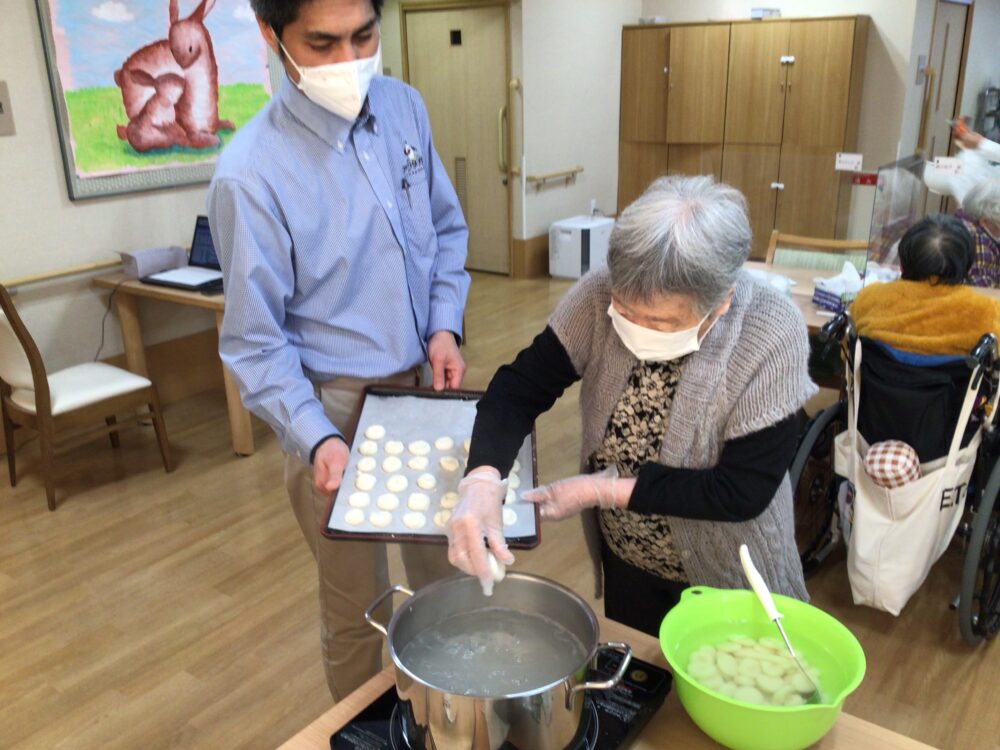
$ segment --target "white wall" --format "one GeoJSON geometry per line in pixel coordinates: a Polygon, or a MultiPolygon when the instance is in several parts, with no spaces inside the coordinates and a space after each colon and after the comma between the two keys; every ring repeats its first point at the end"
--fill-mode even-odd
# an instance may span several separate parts
{"type": "Polygon", "coordinates": [[[997,50],[997,42],[1000,37],[1000,0],[977,0],[972,11],[973,19],[963,89],[961,93],[961,112],[974,119],[976,113],[978,93],[988,85],[1000,85],[1000,54],[997,50]]]}
{"type": "MultiPolygon", "coordinates": [[[[0,139],[0,225],[4,236],[0,246],[0,280],[116,258],[116,251],[168,244],[189,245],[196,215],[204,212],[205,186],[71,203],[68,196],[36,9],[35,0],[4,0],[0,28],[0,78],[8,82],[18,135],[0,139]]],[[[71,279],[21,288],[17,304],[50,369],[91,359],[97,349],[106,295],[91,289],[85,279],[71,279]]],[[[148,344],[215,326],[212,315],[167,304],[141,304],[144,333],[148,344]]],[[[112,317],[107,324],[108,339],[101,357],[122,352],[117,321],[112,317]]]]}
{"type": "Polygon", "coordinates": [[[552,185],[537,191],[528,186],[526,193],[524,231],[516,224],[514,236],[528,238],[547,233],[549,224],[558,219],[588,211],[592,197],[606,214],[615,212],[617,191],[621,26],[638,22],[642,0],[573,0],[522,0],[524,155],[528,174],[542,174],[582,165],[585,171],[568,187],[552,185]]]}

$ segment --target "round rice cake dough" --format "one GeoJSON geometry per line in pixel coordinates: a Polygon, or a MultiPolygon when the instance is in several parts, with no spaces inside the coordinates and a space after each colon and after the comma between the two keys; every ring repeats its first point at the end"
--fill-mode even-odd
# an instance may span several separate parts
{"type": "Polygon", "coordinates": [[[386,431],[382,425],[376,424],[368,426],[364,433],[365,437],[371,440],[380,440],[385,437],[386,431]]]}
{"type": "Polygon", "coordinates": [[[512,471],[508,478],[508,487],[515,490],[520,487],[521,483],[519,476],[512,471]]]}
{"type": "Polygon", "coordinates": [[[444,509],[450,509],[455,507],[458,503],[459,497],[457,492],[451,491],[445,493],[441,498],[440,503],[440,507],[444,509]]]}
{"type": "Polygon", "coordinates": [[[451,517],[453,511],[447,510],[438,510],[433,517],[433,521],[436,526],[443,529],[447,524],[451,517]]]}
{"type": "Polygon", "coordinates": [[[454,472],[458,470],[460,463],[456,457],[446,455],[441,457],[439,460],[440,467],[445,471],[450,472],[454,472]]]}
{"type": "Polygon", "coordinates": [[[514,489],[508,489],[505,496],[504,504],[508,504],[516,502],[517,497],[514,489]]]}
{"type": "Polygon", "coordinates": [[[396,509],[400,506],[400,501],[398,496],[390,492],[381,494],[376,500],[376,504],[380,510],[391,511],[396,509]]]}
{"type": "Polygon", "coordinates": [[[348,498],[348,504],[353,508],[364,508],[369,506],[371,501],[370,495],[366,492],[358,491],[351,494],[348,498]]]}
{"type": "Polygon", "coordinates": [[[358,473],[356,477],[355,484],[357,489],[363,492],[367,492],[373,489],[376,484],[376,479],[374,475],[366,473],[358,473]]]}
{"type": "Polygon", "coordinates": [[[391,474],[399,471],[402,467],[402,462],[398,456],[390,455],[383,460],[382,465],[383,472],[384,471],[391,474]]]}
{"type": "Polygon", "coordinates": [[[390,476],[386,482],[386,487],[390,492],[397,493],[402,492],[408,487],[408,480],[404,475],[398,474],[390,476]]]}
{"type": "Polygon", "coordinates": [[[408,528],[412,530],[418,530],[424,528],[427,522],[425,514],[421,512],[411,511],[403,515],[403,524],[408,528]]]}
{"type": "Polygon", "coordinates": [[[422,440],[418,440],[410,443],[409,442],[408,449],[410,453],[416,456],[426,456],[431,450],[430,444],[426,441],[422,440]]]}
{"type": "Polygon", "coordinates": [[[378,450],[378,444],[371,440],[365,440],[359,445],[358,452],[364,456],[373,456],[377,454],[378,450]]]}
{"type": "Polygon", "coordinates": [[[427,490],[431,490],[435,488],[437,484],[436,478],[431,473],[422,473],[417,479],[417,485],[422,489],[427,490]]]}
{"type": "Polygon", "coordinates": [[[520,470],[521,466],[520,462],[516,459],[515,459],[512,465],[511,472],[512,473],[518,472],[520,470]]]}
{"type": "Polygon", "coordinates": [[[504,526],[512,526],[517,522],[518,518],[517,512],[509,506],[504,506],[502,513],[503,522],[504,526]]]}
{"type": "Polygon", "coordinates": [[[404,450],[404,446],[402,442],[393,440],[394,441],[388,441],[385,445],[385,452],[390,455],[398,455],[402,454],[404,450]]]}
{"type": "Polygon", "coordinates": [[[430,506],[430,499],[427,494],[419,492],[410,493],[407,503],[408,509],[415,511],[427,511],[430,506]]]}
{"type": "Polygon", "coordinates": [[[344,519],[346,524],[353,526],[358,526],[365,522],[365,512],[360,508],[355,507],[348,510],[345,514],[344,519]]]}
{"type": "Polygon", "coordinates": [[[377,462],[375,458],[371,456],[366,456],[357,461],[357,471],[362,472],[369,473],[374,471],[377,466],[377,462]]]}
{"type": "Polygon", "coordinates": [[[411,469],[418,471],[423,471],[427,468],[429,461],[426,456],[413,456],[407,460],[407,466],[411,469]]]}
{"type": "Polygon", "coordinates": [[[374,526],[380,528],[388,527],[392,522],[392,513],[384,510],[373,510],[369,517],[369,522],[374,526]]]}
{"type": "Polygon", "coordinates": [[[468,454],[470,450],[471,444],[471,438],[467,438],[463,440],[463,447],[466,454],[468,454]]]}
{"type": "Polygon", "coordinates": [[[440,451],[450,451],[454,446],[454,439],[448,436],[443,436],[436,439],[434,443],[435,448],[440,451]]]}

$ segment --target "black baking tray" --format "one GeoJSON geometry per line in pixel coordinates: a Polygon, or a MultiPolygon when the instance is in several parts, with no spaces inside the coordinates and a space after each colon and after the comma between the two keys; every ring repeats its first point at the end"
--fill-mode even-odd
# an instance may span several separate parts
{"type": "MultiPolygon", "coordinates": [[[[329,528],[329,522],[338,498],[343,497],[344,503],[349,493],[344,487],[330,498],[323,516],[321,534],[329,539],[338,539],[398,543],[448,544],[445,534],[351,531],[329,528]]],[[[437,391],[427,387],[417,387],[370,385],[363,390],[356,413],[356,425],[364,410],[364,404],[369,396],[388,397],[415,396],[428,399],[478,401],[485,392],[470,390],[453,390],[437,391]]],[[[528,536],[505,537],[508,544],[512,549],[533,549],[541,543],[541,521],[539,507],[534,505],[534,524],[536,533],[528,536]]],[[[536,434],[534,426],[530,436],[530,453],[532,484],[538,487],[536,434]]],[[[356,448],[359,441],[365,439],[359,427],[351,446],[351,462],[356,460],[356,448]]]]}

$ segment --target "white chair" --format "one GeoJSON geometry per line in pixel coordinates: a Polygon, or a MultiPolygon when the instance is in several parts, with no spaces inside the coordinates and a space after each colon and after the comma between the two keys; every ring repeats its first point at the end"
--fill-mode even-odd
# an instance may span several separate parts
{"type": "Polygon", "coordinates": [[[151,417],[165,470],[172,471],[170,452],[156,387],[149,379],[120,368],[102,363],[85,363],[47,374],[39,351],[18,313],[6,288],[0,285],[0,402],[11,487],[16,485],[15,447],[14,430],[20,426],[38,431],[43,475],[49,511],[55,510],[54,469],[55,433],[72,430],[71,440],[96,432],[109,433],[113,448],[119,448],[117,413],[136,418],[151,417]],[[103,418],[105,425],[81,430],[81,426],[103,418]],[[149,411],[136,413],[143,406],[149,411]]]}

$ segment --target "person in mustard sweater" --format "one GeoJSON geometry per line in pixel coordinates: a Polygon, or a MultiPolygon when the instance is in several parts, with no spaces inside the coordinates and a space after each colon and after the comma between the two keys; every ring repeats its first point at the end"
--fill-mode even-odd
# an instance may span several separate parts
{"type": "Polygon", "coordinates": [[[902,278],[896,281],[867,286],[858,295],[850,309],[858,334],[907,352],[934,355],[963,355],[968,353],[985,332],[1000,332],[1000,302],[965,283],[975,258],[975,246],[972,238],[959,219],[936,213],[911,226],[900,240],[899,251],[902,278]]]}

